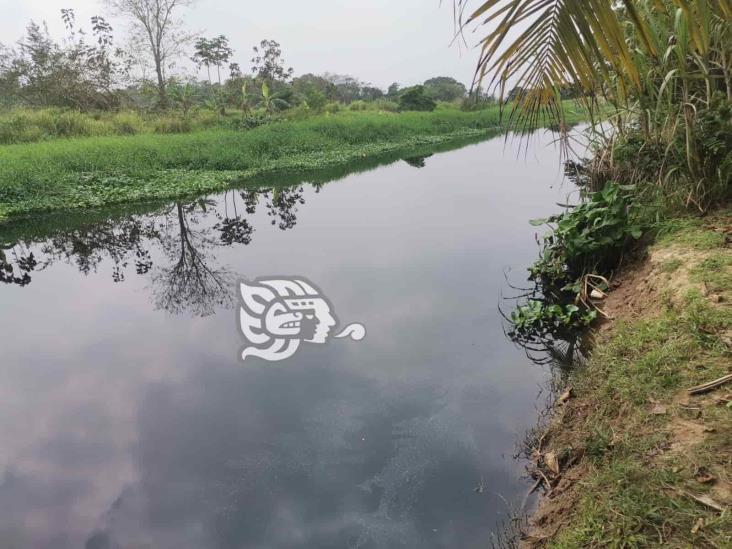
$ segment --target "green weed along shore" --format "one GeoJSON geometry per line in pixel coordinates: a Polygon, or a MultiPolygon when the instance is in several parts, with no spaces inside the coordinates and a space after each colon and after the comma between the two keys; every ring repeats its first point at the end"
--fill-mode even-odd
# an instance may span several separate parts
{"type": "Polygon", "coordinates": [[[169,198],[224,189],[234,182],[241,182],[262,174],[282,171],[325,169],[344,165],[360,158],[375,156],[398,150],[443,143],[453,139],[485,136],[499,127],[500,114],[497,108],[474,112],[464,112],[457,110],[422,113],[349,112],[331,116],[320,116],[301,121],[279,122],[244,131],[218,129],[178,135],[156,135],[114,136],[78,139],[58,139],[36,143],[0,147],[0,219],[13,215],[67,208],[95,207],[122,202],[169,198]]]}

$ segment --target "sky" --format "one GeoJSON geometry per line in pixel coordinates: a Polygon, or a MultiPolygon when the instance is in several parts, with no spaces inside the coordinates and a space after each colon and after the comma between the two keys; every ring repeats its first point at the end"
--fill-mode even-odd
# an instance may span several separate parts
{"type": "MultiPolygon", "coordinates": [[[[478,35],[466,34],[467,43],[452,43],[455,30],[451,0],[317,0],[270,0],[266,2],[239,0],[198,0],[194,7],[180,11],[189,28],[206,36],[226,35],[235,51],[235,59],[244,68],[250,68],[251,47],[263,39],[274,39],[280,42],[287,65],[295,68],[295,74],[330,72],[349,75],[382,88],[396,81],[402,86],[416,84],[435,76],[451,76],[470,86],[478,54],[475,45],[478,35]]],[[[125,26],[123,22],[112,18],[100,0],[0,0],[0,43],[12,44],[22,36],[24,28],[30,20],[46,21],[52,34],[59,38],[65,34],[59,13],[61,8],[75,8],[78,22],[88,25],[89,18],[96,14],[106,15],[117,32],[125,26]]]]}

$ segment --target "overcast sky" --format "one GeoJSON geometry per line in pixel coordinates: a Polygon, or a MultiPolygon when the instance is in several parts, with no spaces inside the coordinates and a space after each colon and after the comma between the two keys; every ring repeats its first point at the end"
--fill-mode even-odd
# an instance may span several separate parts
{"type": "MultiPolygon", "coordinates": [[[[252,46],[265,38],[280,41],[287,64],[294,68],[296,74],[330,72],[350,75],[383,88],[396,81],[403,85],[417,84],[433,76],[452,76],[469,86],[478,54],[472,42],[469,48],[451,45],[454,30],[452,0],[415,0],[270,0],[265,2],[249,0],[198,0],[195,7],[181,12],[190,28],[210,36],[225,34],[235,49],[235,60],[245,69],[249,69],[252,46]]],[[[61,37],[64,29],[60,19],[60,9],[67,7],[76,9],[77,20],[88,26],[88,18],[95,14],[109,15],[100,0],[0,0],[0,42],[11,44],[20,38],[29,20],[46,21],[54,36],[61,37]]],[[[122,26],[121,22],[111,19],[117,33],[122,26]]],[[[469,36],[467,40],[475,40],[475,35],[469,36]]]]}

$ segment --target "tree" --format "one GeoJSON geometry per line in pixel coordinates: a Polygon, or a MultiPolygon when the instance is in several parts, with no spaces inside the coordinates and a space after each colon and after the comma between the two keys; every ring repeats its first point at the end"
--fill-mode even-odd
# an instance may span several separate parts
{"type": "Polygon", "coordinates": [[[433,111],[437,105],[433,99],[426,95],[424,86],[418,85],[404,90],[399,97],[399,109],[405,111],[433,111]]]}
{"type": "Polygon", "coordinates": [[[396,82],[393,82],[388,88],[387,92],[387,96],[391,99],[395,99],[398,98],[400,85],[396,82]]]}
{"type": "Polygon", "coordinates": [[[370,85],[366,85],[361,88],[360,94],[360,98],[367,101],[372,100],[380,99],[384,96],[384,92],[379,88],[370,85]]]}
{"type": "MultiPolygon", "coordinates": [[[[215,66],[217,70],[217,77],[219,85],[221,84],[221,67],[228,63],[233,54],[233,50],[229,45],[228,37],[220,35],[209,40],[204,37],[197,38],[194,46],[195,52],[192,59],[199,67],[204,65],[207,69],[209,83],[211,83],[210,67],[215,66]]],[[[239,71],[238,65],[234,64],[235,71],[239,71]]]]}
{"type": "Polygon", "coordinates": [[[332,83],[335,89],[335,95],[337,100],[347,104],[360,98],[362,83],[355,78],[347,75],[342,75],[326,73],[322,76],[332,83]]]}
{"type": "MultiPolygon", "coordinates": [[[[563,110],[558,89],[573,87],[589,109],[596,106],[591,98],[602,95],[619,105],[648,98],[650,103],[639,107],[644,111],[661,102],[658,92],[677,93],[679,87],[689,100],[689,86],[699,86],[708,103],[711,92],[720,88],[732,101],[732,42],[729,38],[729,24],[732,14],[729,0],[639,2],[632,0],[588,0],[580,3],[563,0],[485,0],[474,8],[466,20],[460,20],[461,27],[488,21],[495,22],[490,33],[481,40],[481,52],[476,73],[477,84],[490,74],[489,86],[498,86],[503,100],[507,81],[524,90],[514,107],[513,123],[525,129],[536,128],[542,112],[549,114],[558,124],[563,122],[563,110]],[[713,66],[719,68],[719,76],[712,75],[708,69],[713,66]],[[524,28],[520,33],[508,33],[511,28],[524,28]]],[[[469,0],[454,0],[458,9],[466,8],[469,0]]]]}
{"type": "Polygon", "coordinates": [[[254,55],[251,60],[252,65],[251,70],[254,75],[261,81],[272,83],[286,81],[290,79],[294,71],[293,67],[285,68],[285,61],[282,57],[282,52],[280,44],[274,40],[265,40],[260,41],[259,46],[253,46],[254,55]]]}
{"type": "Polygon", "coordinates": [[[166,71],[174,60],[183,53],[183,48],[192,40],[193,35],[184,31],[182,20],[177,17],[177,13],[182,8],[191,6],[196,0],[105,0],[115,13],[130,20],[132,33],[132,40],[146,51],[152,59],[157,80],[158,103],[160,107],[167,107],[168,101],[166,86],[166,71]]]}
{"type": "Polygon", "coordinates": [[[335,84],[323,76],[318,76],[308,73],[293,79],[292,83],[293,91],[299,94],[307,94],[309,90],[315,90],[319,92],[329,100],[333,100],[337,99],[337,93],[335,84]]]}
{"type": "Polygon", "coordinates": [[[5,102],[24,103],[34,106],[49,106],[70,107],[79,109],[110,108],[117,106],[120,98],[114,86],[125,77],[126,68],[113,44],[112,27],[100,16],[91,17],[93,43],[87,43],[88,34],[77,28],[73,10],[62,10],[62,18],[69,34],[64,42],[58,43],[50,36],[46,27],[32,22],[27,26],[25,36],[17,43],[17,49],[0,48],[0,88],[5,102]]]}
{"type": "MultiPolygon", "coordinates": [[[[491,29],[482,41],[475,82],[485,79],[504,96],[509,85],[524,90],[510,106],[512,129],[527,132],[550,119],[566,137],[567,127],[562,96],[575,95],[589,113],[593,124],[604,118],[616,131],[595,133],[610,135],[603,145],[610,158],[626,144],[629,159],[637,155],[650,161],[642,170],[637,162],[610,162],[608,168],[597,167],[594,186],[599,187],[612,180],[631,184],[655,181],[660,188],[703,211],[730,191],[729,144],[717,136],[730,134],[728,129],[717,126],[722,120],[728,123],[732,94],[732,5],[729,0],[587,0],[580,2],[564,0],[483,0],[463,24],[491,22],[491,29]],[[596,117],[598,107],[608,105],[617,109],[613,117],[596,117]]],[[[468,0],[455,0],[458,11],[468,6],[468,0]]]]}
{"type": "Polygon", "coordinates": [[[452,101],[464,98],[467,92],[465,85],[450,77],[436,77],[424,81],[425,93],[437,101],[452,101]]]}

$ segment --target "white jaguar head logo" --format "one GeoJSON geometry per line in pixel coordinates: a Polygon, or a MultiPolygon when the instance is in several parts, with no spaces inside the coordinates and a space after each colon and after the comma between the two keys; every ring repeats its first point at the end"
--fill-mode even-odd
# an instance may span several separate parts
{"type": "MultiPolygon", "coordinates": [[[[239,326],[248,343],[242,352],[242,359],[253,356],[272,361],[278,361],[288,358],[294,354],[302,341],[320,344],[326,343],[332,330],[338,323],[330,303],[318,288],[302,278],[279,278],[261,278],[252,282],[240,281],[239,286],[242,303],[239,313],[239,326]]],[[[333,337],[340,338],[348,336],[357,341],[365,337],[365,328],[360,324],[352,324],[333,337]]]]}

